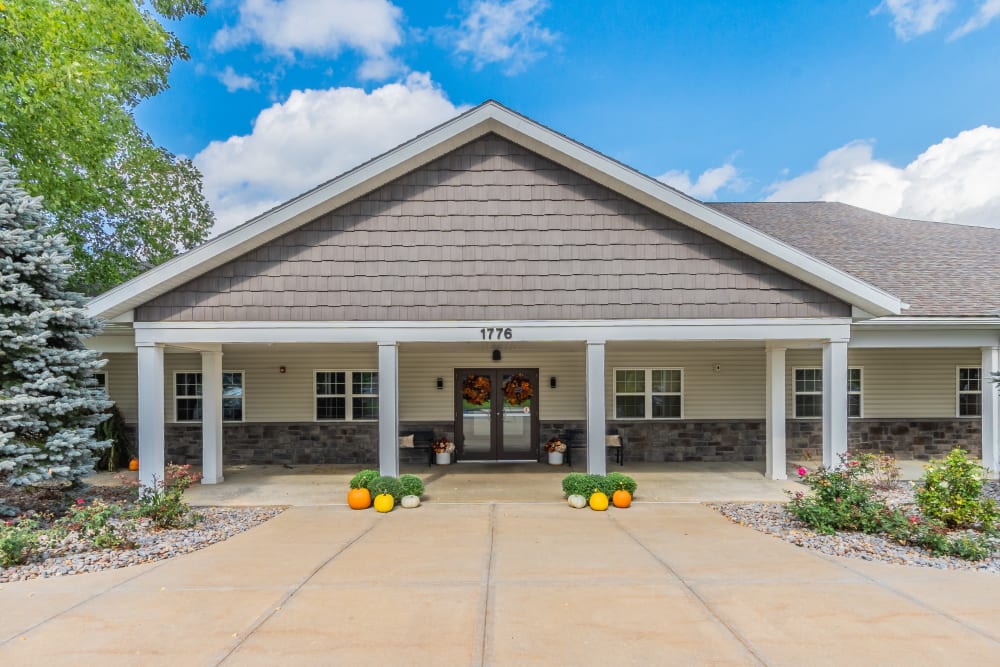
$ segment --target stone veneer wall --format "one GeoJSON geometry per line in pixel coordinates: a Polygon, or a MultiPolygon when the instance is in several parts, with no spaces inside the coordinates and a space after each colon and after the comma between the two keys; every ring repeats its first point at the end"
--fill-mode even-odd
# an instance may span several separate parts
{"type": "MultiPolygon", "coordinates": [[[[377,424],[372,422],[303,422],[299,423],[256,423],[224,424],[224,464],[342,464],[377,465],[377,424]]],[[[626,438],[626,462],[703,461],[765,461],[765,422],[761,420],[683,420],[679,421],[608,421],[608,431],[617,431],[626,438]]],[[[981,454],[981,425],[979,419],[905,420],[893,419],[865,419],[848,421],[848,449],[860,452],[888,452],[901,459],[943,458],[953,447],[962,447],[978,458],[981,454]]],[[[200,464],[202,459],[201,425],[167,424],[165,428],[167,462],[200,464]]],[[[818,420],[788,420],[786,425],[787,457],[822,459],[822,423],[818,420]]],[[[541,421],[540,444],[557,435],[580,448],[586,445],[586,421],[541,421]]],[[[401,422],[400,433],[417,433],[424,437],[455,439],[452,421],[434,422],[401,422]]],[[[401,449],[401,463],[426,463],[426,451],[401,449]]]]}

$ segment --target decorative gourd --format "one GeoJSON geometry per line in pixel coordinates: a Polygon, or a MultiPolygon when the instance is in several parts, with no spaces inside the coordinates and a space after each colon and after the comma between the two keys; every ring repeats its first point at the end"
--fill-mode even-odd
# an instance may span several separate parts
{"type": "Polygon", "coordinates": [[[371,495],[368,489],[364,488],[356,488],[350,490],[348,494],[348,504],[351,509],[361,510],[369,508],[372,502],[371,495]]]}
{"type": "Polygon", "coordinates": [[[408,509],[415,508],[420,506],[420,500],[419,496],[413,495],[407,495],[402,497],[401,502],[401,506],[408,509]]]}
{"type": "Polygon", "coordinates": [[[609,500],[606,494],[602,492],[595,492],[590,496],[589,505],[592,510],[599,511],[606,511],[609,505],[609,500]]]}
{"type": "Polygon", "coordinates": [[[628,490],[620,489],[615,491],[612,497],[612,502],[615,507],[620,508],[627,508],[631,506],[632,497],[628,490]]]}
{"type": "Polygon", "coordinates": [[[575,508],[583,508],[587,506],[587,499],[582,495],[577,494],[568,496],[567,501],[569,506],[575,508]]]}
{"type": "Polygon", "coordinates": [[[393,509],[395,502],[393,496],[386,494],[378,494],[374,500],[374,507],[378,512],[383,513],[389,512],[393,509]]]}
{"type": "Polygon", "coordinates": [[[138,471],[139,467],[139,462],[137,458],[132,458],[129,462],[129,466],[128,466],[130,471],[138,471]]]}

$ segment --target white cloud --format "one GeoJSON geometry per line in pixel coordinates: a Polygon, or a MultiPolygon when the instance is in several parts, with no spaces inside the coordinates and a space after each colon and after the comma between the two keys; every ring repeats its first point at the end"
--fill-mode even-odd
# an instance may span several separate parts
{"type": "Polygon", "coordinates": [[[506,63],[505,74],[512,75],[524,70],[529,64],[542,56],[546,47],[552,44],[557,38],[557,34],[539,25],[537,19],[548,7],[546,0],[478,0],[469,7],[468,14],[457,28],[440,32],[448,39],[453,42],[455,53],[461,56],[470,56],[475,69],[494,63],[506,63]]]}
{"type": "Polygon", "coordinates": [[[221,83],[225,86],[228,92],[235,92],[241,90],[259,90],[259,84],[253,77],[245,75],[238,74],[231,66],[227,66],[217,77],[221,83]]]}
{"type": "Polygon", "coordinates": [[[983,0],[980,4],[976,13],[961,26],[950,34],[949,39],[957,39],[964,36],[969,33],[982,28],[989,24],[1000,15],[1000,0],[983,0]]]}
{"type": "Polygon", "coordinates": [[[840,201],[899,217],[1000,227],[1000,128],[983,125],[960,133],[931,146],[905,167],[900,168],[874,158],[871,142],[853,142],[830,152],[820,159],[815,169],[799,176],[772,184],[767,201],[840,201]]]}
{"type": "Polygon", "coordinates": [[[698,199],[713,199],[721,189],[739,190],[745,187],[745,183],[740,176],[740,172],[730,161],[719,167],[707,169],[693,182],[688,171],[670,170],[656,179],[698,199]]]}
{"type": "Polygon", "coordinates": [[[892,17],[891,23],[898,38],[905,41],[929,32],[937,28],[942,17],[954,8],[954,0],[884,0],[872,13],[888,12],[892,17]]]}
{"type": "Polygon", "coordinates": [[[359,70],[359,77],[370,79],[382,79],[405,70],[402,64],[391,56],[391,51],[403,42],[402,10],[387,0],[251,0],[240,0],[239,19],[235,25],[222,28],[213,37],[212,45],[220,52],[258,42],[274,53],[293,59],[296,53],[314,56],[337,57],[343,50],[355,50],[366,58],[359,70]]]}
{"type": "Polygon", "coordinates": [[[261,111],[250,134],[212,142],[194,157],[194,162],[202,172],[205,192],[218,218],[214,233],[224,231],[373,157],[460,113],[464,108],[452,104],[441,89],[433,84],[428,74],[412,73],[402,82],[385,85],[370,92],[352,87],[295,91],[285,100],[261,111]]]}

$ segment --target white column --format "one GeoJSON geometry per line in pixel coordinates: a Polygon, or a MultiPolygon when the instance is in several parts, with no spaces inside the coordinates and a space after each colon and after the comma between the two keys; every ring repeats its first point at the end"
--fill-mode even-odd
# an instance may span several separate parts
{"type": "Polygon", "coordinates": [[[992,381],[993,373],[1000,372],[1000,348],[996,347],[981,347],[982,359],[981,384],[982,398],[982,465],[990,470],[995,477],[1000,470],[1000,445],[998,445],[998,432],[1000,432],[1000,400],[998,400],[997,385],[992,381]]]}
{"type": "Polygon", "coordinates": [[[398,405],[398,347],[396,342],[378,342],[379,398],[378,451],[379,470],[382,475],[395,477],[399,475],[399,448],[398,444],[399,428],[398,405]]]}
{"type": "Polygon", "coordinates": [[[587,470],[589,474],[606,475],[606,417],[605,408],[606,404],[605,383],[605,341],[588,341],[586,356],[586,391],[587,413],[587,470]]]}
{"type": "Polygon", "coordinates": [[[203,459],[202,484],[215,484],[223,482],[223,434],[222,387],[222,351],[201,351],[202,367],[202,416],[203,459]]]}
{"type": "Polygon", "coordinates": [[[841,340],[831,340],[823,344],[823,416],[823,463],[825,467],[832,468],[840,465],[840,454],[847,452],[847,354],[848,342],[841,340]]]}
{"type": "Polygon", "coordinates": [[[164,480],[165,464],[164,435],[164,349],[161,345],[137,343],[138,380],[138,440],[139,480],[142,488],[155,488],[156,482],[164,480]]]}
{"type": "Polygon", "coordinates": [[[787,478],[786,469],[786,405],[785,348],[769,347],[766,351],[766,478],[773,480],[783,480],[787,478]]]}

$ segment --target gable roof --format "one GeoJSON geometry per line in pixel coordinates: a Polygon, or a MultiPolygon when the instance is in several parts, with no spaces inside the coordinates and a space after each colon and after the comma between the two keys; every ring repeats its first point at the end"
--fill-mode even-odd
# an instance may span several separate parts
{"type": "Polygon", "coordinates": [[[710,206],[900,297],[909,305],[905,316],[995,316],[1000,313],[1000,264],[996,261],[995,250],[1000,244],[1000,229],[901,219],[841,203],[829,202],[789,203],[717,203],[710,206]]]}
{"type": "Polygon", "coordinates": [[[495,133],[652,209],[873,315],[900,314],[901,299],[763,232],[512,111],[494,101],[488,101],[374,159],[104,293],[87,302],[88,314],[110,319],[124,313],[274,239],[488,133],[495,133]]]}

